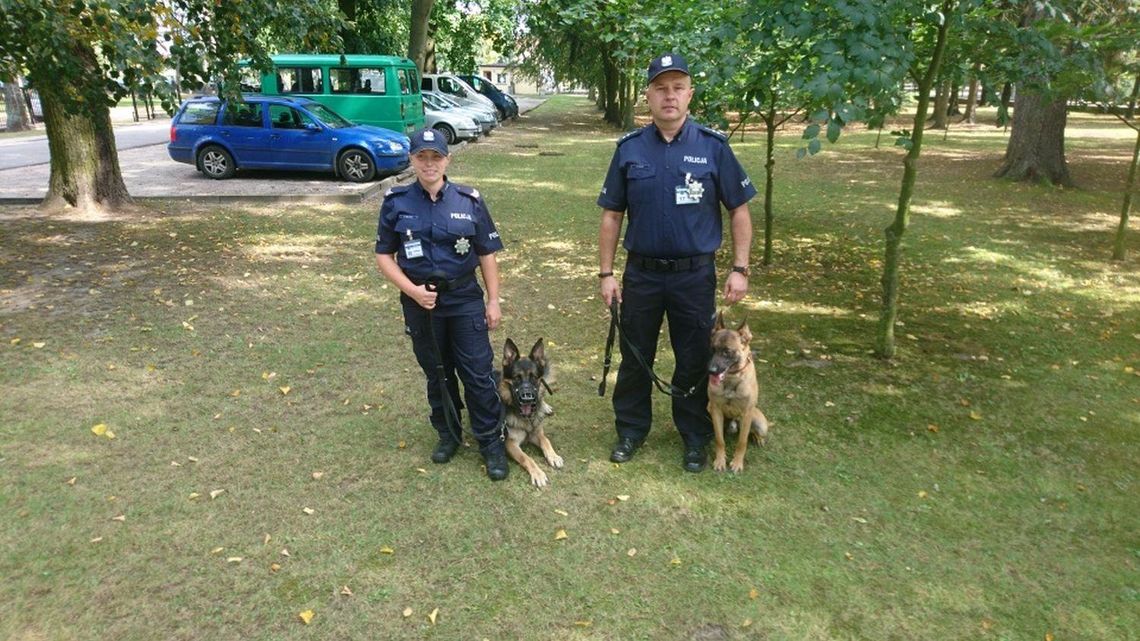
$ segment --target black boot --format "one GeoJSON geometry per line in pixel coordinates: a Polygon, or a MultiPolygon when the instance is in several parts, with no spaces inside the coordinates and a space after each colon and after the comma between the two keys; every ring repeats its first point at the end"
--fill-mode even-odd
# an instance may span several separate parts
{"type": "Polygon", "coordinates": [[[460,443],[449,433],[441,433],[437,444],[431,455],[432,462],[438,464],[443,464],[449,462],[459,448],[460,443]]]}
{"type": "Polygon", "coordinates": [[[493,481],[505,480],[509,474],[509,466],[506,454],[505,449],[501,442],[496,443],[482,449],[482,453],[485,463],[487,476],[493,481]]]}

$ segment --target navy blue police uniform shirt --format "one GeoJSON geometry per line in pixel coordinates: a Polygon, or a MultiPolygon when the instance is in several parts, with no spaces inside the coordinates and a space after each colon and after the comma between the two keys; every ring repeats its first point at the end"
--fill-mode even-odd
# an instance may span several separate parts
{"type": "MultiPolygon", "coordinates": [[[[375,249],[376,254],[396,254],[397,264],[414,283],[423,284],[431,275],[440,275],[450,281],[472,274],[479,265],[479,256],[490,254],[503,249],[502,242],[484,201],[476,189],[445,181],[438,200],[433,202],[428,194],[418,182],[391,188],[386,194],[380,211],[375,249]]],[[[434,313],[441,316],[452,316],[484,313],[483,292],[476,278],[471,278],[456,289],[441,294],[434,313]]],[[[417,304],[402,293],[400,298],[404,304],[417,304]]]]}
{"type": "Polygon", "coordinates": [[[628,212],[628,224],[622,244],[627,251],[658,258],[680,258],[715,252],[721,244],[723,231],[720,205],[730,210],[745,204],[758,193],[732,151],[725,135],[687,119],[672,142],[665,142],[654,124],[636,130],[619,140],[597,204],[604,209],[628,212]]]}

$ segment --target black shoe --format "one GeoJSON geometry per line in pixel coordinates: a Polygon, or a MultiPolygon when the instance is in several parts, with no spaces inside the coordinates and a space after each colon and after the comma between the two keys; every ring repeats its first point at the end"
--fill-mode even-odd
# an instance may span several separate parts
{"type": "Polygon", "coordinates": [[[623,463],[631,460],[635,452],[643,444],[643,439],[637,439],[629,437],[619,437],[618,441],[611,452],[610,461],[617,463],[623,463]]]}
{"type": "Polygon", "coordinates": [[[436,446],[431,455],[432,462],[438,464],[443,464],[449,462],[459,448],[460,443],[455,440],[454,436],[448,434],[446,435],[441,435],[439,441],[436,446]]]}
{"type": "Polygon", "coordinates": [[[707,460],[706,445],[699,445],[697,446],[686,446],[683,459],[683,465],[685,470],[693,473],[699,473],[705,468],[707,460]]]}
{"type": "Polygon", "coordinates": [[[483,451],[483,455],[485,463],[487,476],[493,481],[505,480],[509,474],[509,467],[506,454],[503,447],[500,445],[483,451]]]}

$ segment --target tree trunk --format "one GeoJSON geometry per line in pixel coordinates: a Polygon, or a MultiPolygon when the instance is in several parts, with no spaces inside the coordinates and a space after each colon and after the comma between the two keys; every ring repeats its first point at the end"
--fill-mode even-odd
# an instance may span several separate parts
{"type": "Polygon", "coordinates": [[[619,75],[617,68],[608,55],[603,57],[603,68],[605,88],[605,107],[604,120],[607,122],[616,126],[620,124],[620,109],[618,103],[619,75]]]}
{"type": "Polygon", "coordinates": [[[621,112],[621,125],[624,130],[632,130],[634,127],[634,108],[637,100],[636,93],[636,83],[633,75],[626,73],[621,74],[622,80],[622,93],[624,97],[624,101],[621,112]]]}
{"type": "Polygon", "coordinates": [[[773,100],[767,112],[761,116],[767,127],[766,142],[765,184],[764,203],[764,248],[762,264],[767,266],[772,264],[772,253],[774,222],[773,202],[774,180],[774,151],[776,139],[776,123],[775,92],[773,92],[773,100]]]}
{"type": "Polygon", "coordinates": [[[1009,109],[1012,96],[1013,83],[1006,82],[1001,93],[998,109],[996,126],[1006,126],[1009,121],[1009,109]]]}
{"type": "Polygon", "coordinates": [[[959,95],[960,93],[960,84],[957,82],[951,83],[946,110],[947,116],[951,116],[960,115],[961,112],[959,107],[960,101],[959,95]]]}
{"type": "Polygon", "coordinates": [[[884,267],[881,283],[883,288],[883,299],[876,352],[882,358],[892,358],[896,351],[894,329],[897,321],[899,290],[899,266],[901,258],[901,241],[909,223],[909,208],[917,175],[917,167],[920,154],[931,87],[939,73],[948,38],[948,31],[955,0],[945,0],[941,9],[945,18],[939,26],[936,43],[929,69],[919,83],[919,101],[913,124],[911,146],[904,160],[904,171],[895,219],[892,224],[885,229],[886,241],[884,267]]]}
{"type": "Polygon", "coordinates": [[[0,77],[0,81],[4,83],[3,91],[6,114],[6,131],[11,132],[30,130],[34,128],[34,123],[26,103],[18,76],[0,77]]]}
{"type": "Polygon", "coordinates": [[[1114,242],[1113,260],[1122,261],[1125,257],[1125,236],[1130,213],[1132,195],[1136,182],[1138,161],[1140,161],[1140,128],[1136,128],[1137,139],[1133,155],[1118,227],[1114,242]]]}
{"type": "Polygon", "coordinates": [[[978,98],[979,80],[977,75],[980,70],[980,63],[975,63],[968,87],[968,94],[965,110],[962,121],[972,124],[976,124],[976,108],[978,104],[978,98]]]}
{"type": "Polygon", "coordinates": [[[1003,164],[994,175],[1020,181],[1045,182],[1067,186],[1072,185],[1064,154],[1064,134],[1067,116],[1066,98],[1048,99],[1028,89],[1018,90],[1012,122],[1012,129],[1003,164]]]}
{"type": "Polygon", "coordinates": [[[132,201],[123,181],[119,166],[114,135],[110,121],[110,112],[107,106],[100,106],[94,115],[68,115],[61,107],[61,100],[53,94],[52,89],[41,84],[37,85],[40,93],[51,161],[48,192],[41,206],[48,211],[72,207],[82,213],[97,215],[105,211],[119,210],[130,205],[132,201]]]}
{"type": "Polygon", "coordinates": [[[1137,101],[1140,96],[1140,73],[1138,71],[1131,94],[1125,117],[1129,120],[1134,118],[1137,101]]]}
{"type": "Polygon", "coordinates": [[[427,73],[428,35],[428,27],[433,6],[435,0],[412,0],[412,8],[409,41],[409,57],[417,66],[421,73],[427,73]]]}
{"type": "Polygon", "coordinates": [[[934,103],[934,118],[931,129],[946,129],[948,124],[949,83],[945,82],[940,82],[937,86],[934,103]]]}

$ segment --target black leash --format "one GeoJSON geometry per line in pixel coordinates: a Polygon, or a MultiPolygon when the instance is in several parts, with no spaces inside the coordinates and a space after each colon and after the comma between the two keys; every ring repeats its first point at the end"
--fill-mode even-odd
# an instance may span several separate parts
{"type": "Polygon", "coordinates": [[[657,389],[668,396],[682,398],[687,398],[693,395],[697,389],[697,385],[694,385],[687,390],[677,387],[671,383],[663,380],[657,375],[639,350],[625,335],[624,331],[620,330],[620,315],[618,303],[615,296],[611,301],[610,307],[611,321],[605,349],[602,380],[598,389],[599,396],[604,396],[607,376],[612,362],[612,352],[616,334],[620,335],[623,342],[629,349],[634,358],[649,375],[657,389]]]}
{"type": "MultiPolygon", "coordinates": [[[[456,408],[451,397],[447,384],[447,378],[442,355],[434,328],[433,315],[432,310],[427,309],[427,316],[429,331],[429,335],[435,358],[438,382],[445,406],[445,420],[449,430],[457,443],[463,444],[462,425],[456,408]]],[[[440,294],[440,283],[436,281],[430,281],[424,284],[426,289],[437,293],[437,301],[440,294]]]]}

